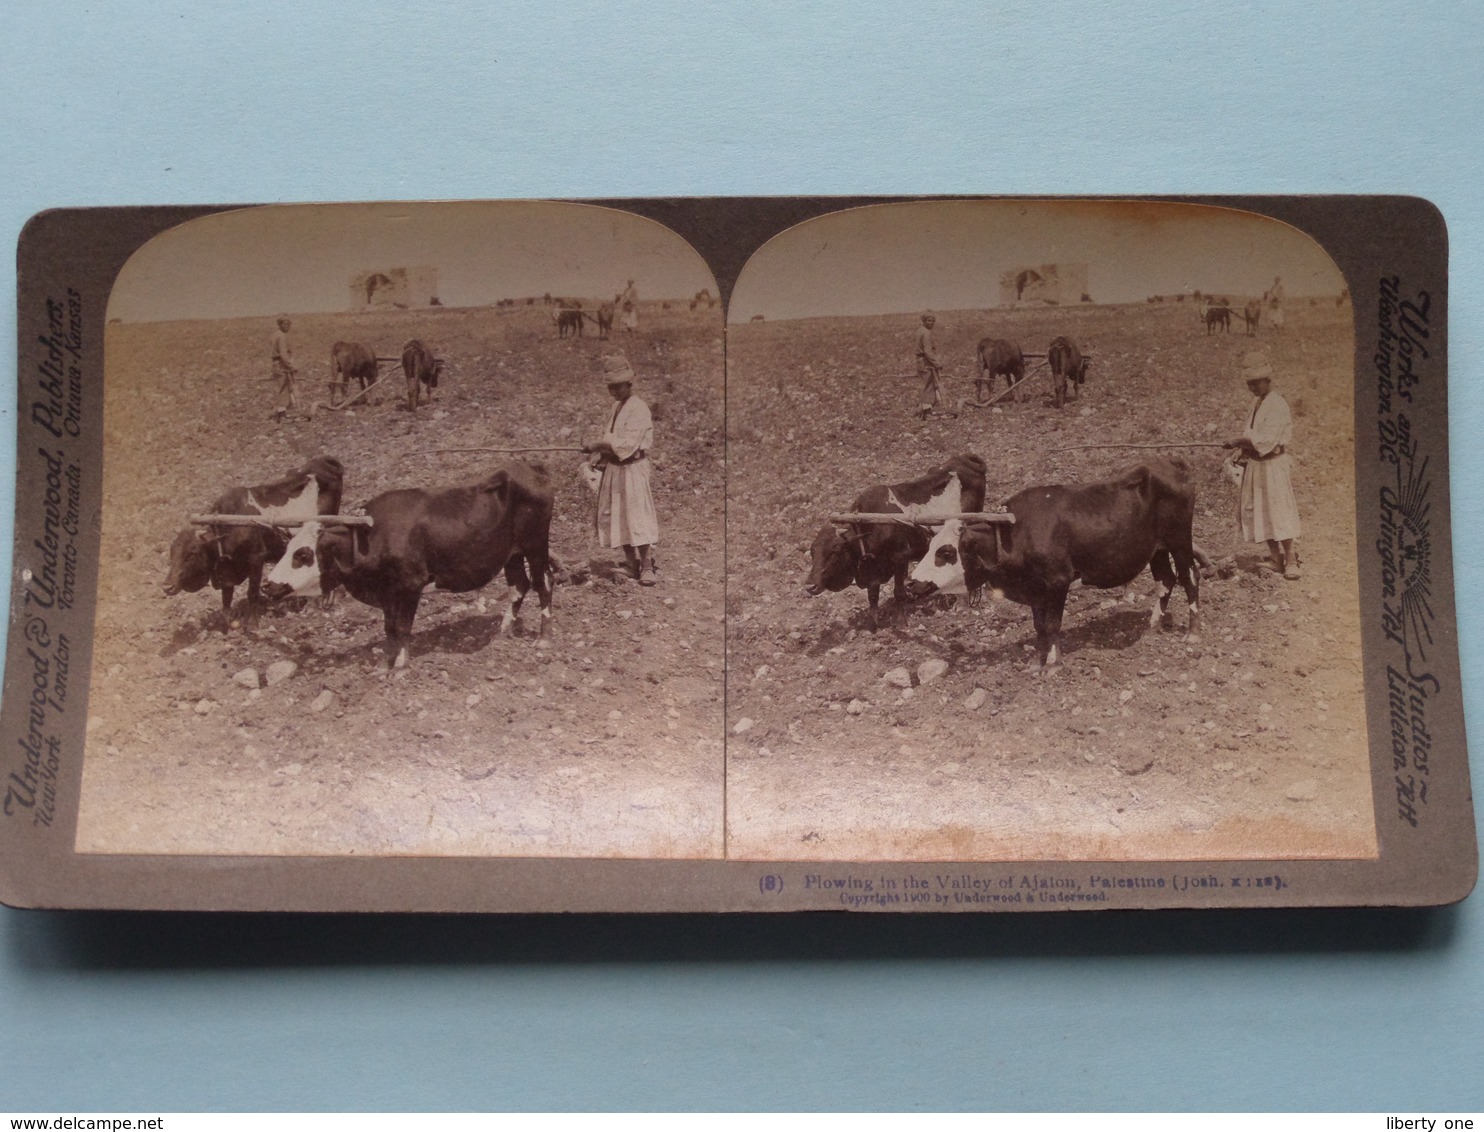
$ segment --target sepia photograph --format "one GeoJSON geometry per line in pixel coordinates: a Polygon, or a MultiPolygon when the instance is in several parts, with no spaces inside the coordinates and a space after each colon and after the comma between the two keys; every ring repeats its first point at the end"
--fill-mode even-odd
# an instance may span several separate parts
{"type": "Polygon", "coordinates": [[[1332,258],[1310,237],[1276,220],[1229,208],[1157,202],[987,200],[881,204],[821,215],[776,236],[746,262],[728,306],[728,857],[752,861],[1370,859],[1378,854],[1363,686],[1356,526],[1354,320],[1348,286],[1332,258]]]}
{"type": "Polygon", "coordinates": [[[715,858],[723,853],[723,314],[712,272],[686,243],[658,223],[613,209],[545,201],[267,206],[215,213],[166,230],[133,253],[108,298],[104,367],[101,552],[76,851],[91,854],[715,858]]]}
{"type": "Polygon", "coordinates": [[[12,846],[11,899],[74,906],[490,911],[952,911],[1441,902],[1472,885],[1475,861],[1454,644],[1447,472],[1446,238],[1436,209],[1412,198],[911,199],[857,197],[375,203],[58,210],[35,218],[20,243],[21,388],[16,573],[4,716],[11,740],[0,832],[12,846]]]}

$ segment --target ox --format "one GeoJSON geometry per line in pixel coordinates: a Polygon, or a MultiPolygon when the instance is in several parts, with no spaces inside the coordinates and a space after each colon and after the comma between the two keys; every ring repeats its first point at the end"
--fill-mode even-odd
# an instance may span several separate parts
{"type": "MultiPolygon", "coordinates": [[[[249,608],[259,604],[263,566],[285,553],[286,538],[279,530],[265,526],[190,527],[178,533],[171,546],[169,571],[163,588],[166,596],[199,591],[209,583],[221,592],[223,618],[229,623],[234,587],[247,583],[249,608]]],[[[322,455],[278,481],[254,487],[234,487],[217,498],[208,508],[210,514],[262,516],[266,520],[310,519],[317,515],[339,512],[344,474],[340,460],[322,455]]]]}
{"type": "Polygon", "coordinates": [[[439,490],[399,489],[374,497],[364,508],[374,524],[369,528],[306,523],[268,577],[267,592],[275,597],[329,593],[341,585],[358,601],[384,611],[387,669],[404,667],[408,660],[412,626],[423,591],[429,585],[458,594],[483,588],[501,569],[515,592],[501,622],[501,635],[510,635],[525,596],[534,583],[540,602],[540,634],[544,635],[551,616],[549,532],[553,511],[553,495],[545,469],[514,463],[476,484],[439,490]]]}
{"type": "Polygon", "coordinates": [[[1262,306],[1261,301],[1254,299],[1245,305],[1242,314],[1248,336],[1256,336],[1258,325],[1260,321],[1262,306]]]}
{"type": "Polygon", "coordinates": [[[610,339],[615,309],[614,304],[610,303],[603,303],[598,308],[595,318],[598,329],[598,338],[603,339],[610,339]]]}
{"type": "Polygon", "coordinates": [[[422,390],[426,386],[427,398],[430,405],[444,364],[443,360],[435,357],[422,341],[414,339],[404,344],[401,355],[401,360],[407,385],[408,409],[415,413],[422,390]]]}
{"type": "Polygon", "coordinates": [[[356,379],[362,392],[378,381],[378,367],[375,354],[361,343],[336,341],[331,348],[331,378],[332,392],[337,389],[342,397],[348,393],[350,379],[356,379]]]}
{"type": "Polygon", "coordinates": [[[1220,304],[1207,306],[1204,310],[1203,315],[1207,336],[1213,333],[1219,325],[1223,333],[1229,333],[1232,311],[1228,305],[1220,304]]]}
{"type": "Polygon", "coordinates": [[[1008,388],[1012,388],[1024,380],[1025,374],[1024,358],[1020,347],[1014,343],[1002,339],[986,338],[979,342],[976,351],[977,375],[975,379],[976,394],[981,401],[992,390],[995,377],[1002,374],[1006,377],[1008,388]]]}
{"type": "Polygon", "coordinates": [[[574,337],[579,337],[583,335],[584,316],[580,303],[570,306],[565,305],[556,313],[556,322],[559,338],[574,337]]]}
{"type": "MultiPolygon", "coordinates": [[[[825,591],[840,592],[853,584],[866,590],[873,623],[877,617],[880,589],[888,580],[894,583],[894,599],[900,604],[905,600],[907,571],[926,553],[930,538],[922,528],[903,524],[865,522],[851,525],[843,535],[829,522],[820,528],[811,546],[811,569],[804,588],[809,597],[825,591]]],[[[986,463],[978,455],[968,454],[955,457],[921,479],[898,484],[872,486],[855,497],[850,510],[859,513],[899,513],[922,517],[979,511],[984,504],[986,463]]]]}
{"type": "Polygon", "coordinates": [[[1071,384],[1071,392],[1075,396],[1080,394],[1080,388],[1085,381],[1088,362],[1072,340],[1062,335],[1052,340],[1048,348],[1047,359],[1053,376],[1054,404],[1059,409],[1063,407],[1067,398],[1069,380],[1071,384]]]}
{"type": "Polygon", "coordinates": [[[1177,460],[1154,459],[1129,469],[1109,481],[1084,485],[1032,487],[1013,496],[1004,506],[1016,519],[1013,525],[964,524],[956,519],[945,523],[922,560],[913,568],[909,588],[916,594],[971,592],[987,584],[995,595],[1031,607],[1042,671],[1059,664],[1062,617],[1068,590],[1075,581],[1103,589],[1132,583],[1147,566],[1163,588],[1151,613],[1151,623],[1174,627],[1168,601],[1178,578],[1189,604],[1188,641],[1195,641],[1199,630],[1198,581],[1192,537],[1194,494],[1185,464],[1177,460]]]}

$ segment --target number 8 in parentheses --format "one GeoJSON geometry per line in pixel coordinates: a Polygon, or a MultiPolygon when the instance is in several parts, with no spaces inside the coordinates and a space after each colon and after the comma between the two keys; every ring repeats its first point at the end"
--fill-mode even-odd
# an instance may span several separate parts
{"type": "Polygon", "coordinates": [[[765,895],[775,895],[781,893],[784,887],[784,881],[780,875],[772,874],[765,874],[759,878],[759,889],[765,895]]]}

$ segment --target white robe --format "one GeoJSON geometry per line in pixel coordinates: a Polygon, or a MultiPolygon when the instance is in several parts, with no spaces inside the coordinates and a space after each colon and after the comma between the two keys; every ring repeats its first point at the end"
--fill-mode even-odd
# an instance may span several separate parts
{"type": "MultiPolygon", "coordinates": [[[[647,455],[629,463],[606,463],[598,490],[595,528],[599,545],[606,548],[652,545],[659,542],[658,526],[650,485],[651,465],[647,455]]],[[[627,460],[641,450],[646,452],[653,446],[653,425],[649,406],[639,398],[631,395],[612,415],[602,439],[610,445],[620,460],[627,460]]]]}
{"type": "Polygon", "coordinates": [[[1262,458],[1247,458],[1240,490],[1239,521],[1243,539],[1252,542],[1281,541],[1300,537],[1301,526],[1291,479],[1291,459],[1287,452],[1292,436],[1292,419],[1289,407],[1281,395],[1271,392],[1260,401],[1255,401],[1244,434],[1262,458]],[[1273,455],[1281,447],[1282,454],[1273,455]]]}

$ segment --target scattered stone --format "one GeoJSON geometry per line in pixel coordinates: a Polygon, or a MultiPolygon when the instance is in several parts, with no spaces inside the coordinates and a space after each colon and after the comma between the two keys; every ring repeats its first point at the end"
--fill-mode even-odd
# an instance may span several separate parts
{"type": "Polygon", "coordinates": [[[845,710],[848,714],[858,716],[864,713],[868,704],[858,699],[852,699],[847,705],[845,710]]]}
{"type": "Polygon", "coordinates": [[[334,693],[330,690],[326,689],[321,692],[309,705],[312,712],[318,713],[322,712],[333,704],[334,700],[334,693]]]}
{"type": "Polygon", "coordinates": [[[1270,713],[1274,710],[1272,705],[1266,702],[1262,702],[1259,707],[1260,712],[1265,714],[1270,713]]]}
{"type": "Polygon", "coordinates": [[[1271,603],[1262,605],[1263,610],[1269,614],[1273,614],[1279,611],[1279,605],[1275,603],[1271,603]]]}
{"type": "Polygon", "coordinates": [[[1119,697],[1118,697],[1120,704],[1126,704],[1132,699],[1134,694],[1131,690],[1125,689],[1119,693],[1119,697]]]}
{"type": "Polygon", "coordinates": [[[1285,796],[1288,800],[1297,802],[1312,801],[1318,798],[1319,787],[1316,780],[1303,780],[1293,783],[1285,789],[1285,796]]]}
{"type": "Polygon", "coordinates": [[[233,682],[248,689],[258,689],[261,685],[259,674],[254,668],[249,667],[237,672],[232,678],[233,682]]]}
{"type": "Polygon", "coordinates": [[[965,708],[970,711],[976,711],[981,708],[988,698],[988,694],[987,690],[981,687],[976,687],[964,701],[965,708]]]}
{"type": "Polygon", "coordinates": [[[267,668],[265,677],[266,683],[270,687],[282,682],[294,676],[298,670],[298,666],[295,662],[287,660],[280,660],[272,664],[267,668]]]}
{"type": "Polygon", "coordinates": [[[609,712],[607,717],[609,721],[617,722],[623,718],[623,714],[619,709],[614,709],[609,712]]]}
{"type": "Polygon", "coordinates": [[[474,707],[482,701],[482,696],[478,693],[473,693],[466,697],[466,707],[474,707]]]}
{"type": "Polygon", "coordinates": [[[948,662],[940,658],[932,658],[921,663],[917,670],[919,684],[926,685],[940,678],[948,672],[949,668],[948,662]]]}
{"type": "Polygon", "coordinates": [[[884,681],[895,687],[907,689],[912,686],[911,675],[905,667],[899,667],[886,672],[883,677],[884,681]]]}
{"type": "Polygon", "coordinates": [[[751,718],[745,717],[737,722],[733,729],[733,733],[738,735],[743,734],[751,730],[754,726],[754,722],[751,718]]]}
{"type": "Polygon", "coordinates": [[[211,699],[202,699],[195,704],[193,709],[196,715],[204,716],[210,713],[216,705],[211,699]]]}

